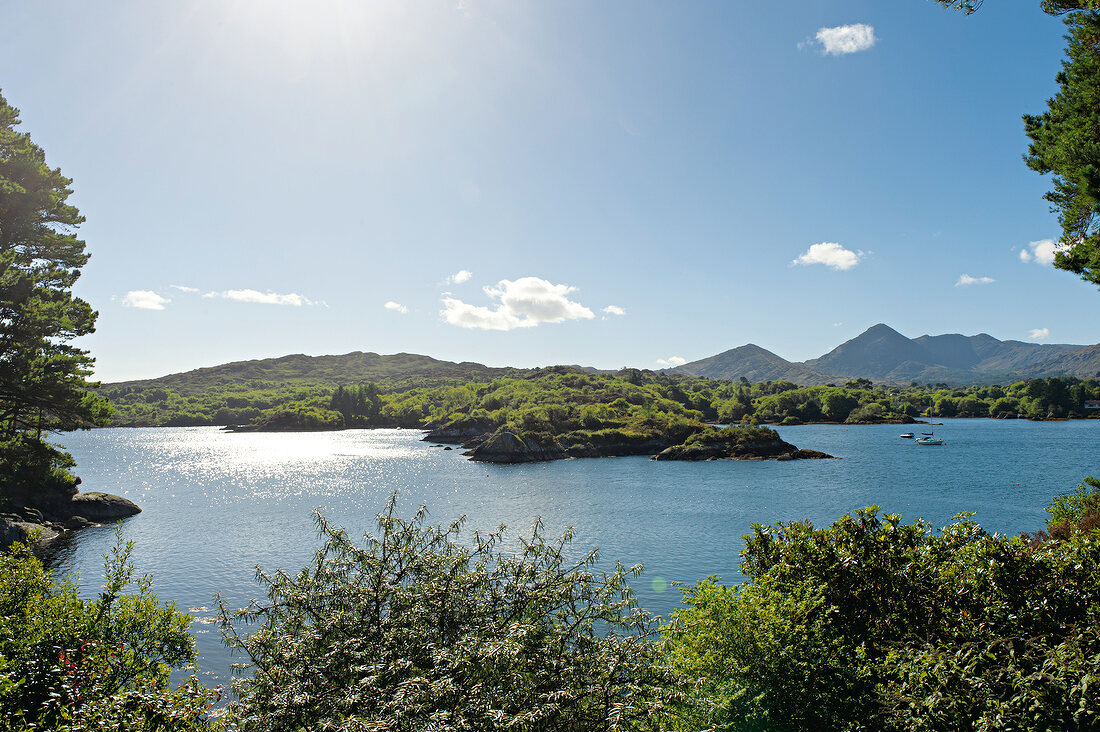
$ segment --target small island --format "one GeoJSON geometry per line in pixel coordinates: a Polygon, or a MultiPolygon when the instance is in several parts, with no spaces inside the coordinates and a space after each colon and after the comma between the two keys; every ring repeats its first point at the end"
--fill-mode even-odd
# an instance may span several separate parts
{"type": "Polygon", "coordinates": [[[770,427],[751,425],[723,427],[708,423],[705,412],[691,407],[698,398],[677,387],[668,377],[628,371],[624,374],[590,374],[566,367],[558,367],[531,379],[497,380],[479,390],[478,404],[468,411],[457,410],[432,420],[424,441],[461,445],[470,460],[495,463],[537,462],[570,458],[648,455],[660,460],[730,460],[827,458],[831,456],[813,450],[801,450],[785,441],[770,427]]]}
{"type": "MultiPolygon", "coordinates": [[[[481,435],[461,444],[469,449],[465,454],[475,461],[498,463],[534,462],[586,457],[613,457],[650,454],[654,460],[701,460],[820,459],[833,457],[822,452],[797,448],[781,439],[775,431],[766,427],[734,427],[718,428],[703,425],[682,443],[669,445],[669,438],[656,434],[620,434],[607,439],[593,439],[593,434],[583,435],[573,434],[554,437],[520,435],[502,428],[489,435],[481,435]]],[[[424,439],[443,443],[438,432],[430,432],[424,439]]]]}

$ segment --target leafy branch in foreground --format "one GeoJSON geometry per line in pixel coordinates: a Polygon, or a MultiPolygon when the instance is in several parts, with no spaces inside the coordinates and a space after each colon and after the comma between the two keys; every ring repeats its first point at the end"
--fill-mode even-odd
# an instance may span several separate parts
{"type": "Polygon", "coordinates": [[[19,543],[0,555],[0,719],[5,729],[59,729],[66,730],[121,729],[178,731],[215,729],[205,716],[216,694],[193,680],[173,689],[169,681],[171,670],[194,662],[197,656],[194,639],[189,632],[189,617],[170,604],[160,604],[150,589],[151,577],[138,578],[136,594],[122,592],[133,581],[132,542],[123,543],[120,531],[117,545],[105,558],[105,584],[97,600],[80,600],[73,582],[55,583],[40,561],[19,543]]]}
{"type": "Polygon", "coordinates": [[[297,574],[257,572],[258,581],[267,587],[267,600],[232,613],[221,603],[222,626],[229,644],[247,653],[253,674],[234,684],[239,700],[230,709],[243,730],[486,730],[495,729],[586,730],[647,730],[673,696],[671,679],[651,640],[657,620],[639,608],[626,582],[642,568],[617,565],[611,573],[595,573],[595,549],[574,562],[568,558],[572,532],[547,542],[537,522],[530,539],[520,539],[517,553],[502,551],[503,527],[489,534],[474,533],[468,544],[458,542],[463,518],[447,527],[427,526],[423,507],[409,521],[396,516],[396,494],[377,519],[378,535],[367,535],[361,547],[317,513],[314,518],[324,542],[312,564],[297,574]],[[250,636],[241,632],[253,622],[261,626],[250,636]]]}

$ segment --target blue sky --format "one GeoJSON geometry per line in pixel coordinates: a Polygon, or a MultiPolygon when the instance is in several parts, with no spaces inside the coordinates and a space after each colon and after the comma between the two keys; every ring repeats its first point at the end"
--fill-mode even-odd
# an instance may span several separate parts
{"type": "Polygon", "coordinates": [[[100,311],[97,333],[85,339],[104,381],[149,377],[230,361],[298,353],[407,352],[500,365],[662,366],[753,342],[794,361],[815,357],[880,321],[908,335],[987,332],[997,338],[1090,344],[1100,341],[1100,292],[1046,262],[1059,225],[1041,197],[1049,182],[1025,168],[1021,114],[1042,112],[1063,54],[1062,24],[1038,11],[1038,1],[991,1],[969,18],[926,0],[793,0],[784,3],[522,2],[294,2],[275,0],[169,3],[9,1],[0,6],[5,42],[0,87],[52,164],[74,179],[73,201],[88,219],[81,232],[93,257],[76,289],[100,311]]]}

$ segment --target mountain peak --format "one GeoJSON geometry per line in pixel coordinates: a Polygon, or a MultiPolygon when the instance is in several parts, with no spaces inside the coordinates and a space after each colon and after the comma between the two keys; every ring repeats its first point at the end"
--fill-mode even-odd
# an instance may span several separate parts
{"type": "Polygon", "coordinates": [[[789,362],[754,344],[747,344],[715,356],[678,367],[676,371],[714,378],[738,379],[741,375],[754,381],[787,379],[807,386],[861,377],[883,382],[905,382],[912,381],[964,383],[1009,383],[1017,379],[1051,375],[1091,376],[1100,371],[1100,346],[1086,347],[1063,344],[1040,344],[999,340],[985,333],[969,337],[960,334],[924,335],[912,340],[884,323],[878,323],[820,357],[800,363],[789,362]]]}
{"type": "Polygon", "coordinates": [[[883,323],[879,323],[870,327],[852,341],[870,337],[877,338],[898,338],[906,340],[910,340],[893,328],[883,323]]]}

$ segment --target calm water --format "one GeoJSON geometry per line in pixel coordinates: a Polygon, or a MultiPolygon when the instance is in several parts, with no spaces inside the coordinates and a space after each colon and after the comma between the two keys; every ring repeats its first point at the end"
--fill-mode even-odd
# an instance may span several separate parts
{"type": "MultiPolygon", "coordinates": [[[[1045,423],[984,420],[944,420],[945,447],[921,447],[899,437],[903,426],[811,426],[778,428],[784,438],[799,446],[823,450],[844,460],[776,462],[652,462],[648,458],[580,459],[542,464],[487,466],[421,441],[418,431],[385,430],[303,434],[225,434],[214,428],[116,429],[64,435],[61,441],[76,457],[84,488],[125,495],[145,510],[124,522],[126,537],[135,540],[137,572],[155,574],[154,592],[196,616],[194,627],[202,654],[202,675],[208,684],[229,683],[231,658],[213,621],[213,595],[220,591],[233,606],[244,606],[256,593],[254,567],[301,569],[319,544],[309,515],[315,507],[356,536],[374,527],[374,517],[395,489],[404,516],[426,503],[433,523],[446,523],[466,513],[469,527],[488,530],[507,523],[511,534],[528,534],[535,516],[542,516],[549,536],[574,525],[577,553],[597,545],[605,562],[644,563],[647,571],[634,585],[645,608],[667,617],[680,601],[670,582],[694,582],[713,573],[736,582],[741,537],[752,524],[804,519],[823,525],[854,509],[877,502],[884,510],[942,524],[961,511],[974,511],[987,530],[1014,533],[1043,526],[1043,508],[1055,493],[1074,488],[1086,474],[1100,475],[1100,420],[1045,423]]],[[[115,526],[83,530],[56,558],[60,573],[80,573],[85,592],[94,593],[102,577],[102,556],[114,542],[115,526]]]]}

